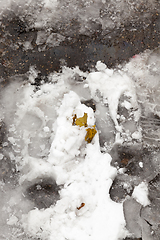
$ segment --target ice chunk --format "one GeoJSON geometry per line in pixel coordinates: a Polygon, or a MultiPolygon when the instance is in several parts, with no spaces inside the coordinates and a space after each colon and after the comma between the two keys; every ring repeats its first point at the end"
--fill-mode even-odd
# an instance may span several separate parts
{"type": "Polygon", "coordinates": [[[100,71],[104,71],[107,67],[105,64],[100,61],[98,61],[96,65],[97,70],[100,71]]]}
{"type": "Polygon", "coordinates": [[[142,183],[135,187],[133,192],[132,194],[133,198],[135,198],[137,202],[138,202],[144,206],[144,207],[150,204],[150,202],[148,198],[148,187],[147,183],[143,182],[142,183]]]}

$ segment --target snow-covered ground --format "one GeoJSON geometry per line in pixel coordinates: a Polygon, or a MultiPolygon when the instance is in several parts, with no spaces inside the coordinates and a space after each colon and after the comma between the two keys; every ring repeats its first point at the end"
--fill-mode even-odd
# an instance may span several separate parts
{"type": "MultiPolygon", "coordinates": [[[[1,207],[1,212],[5,216],[11,232],[18,228],[23,228],[26,234],[33,237],[43,239],[100,239],[107,239],[116,240],[125,238],[128,233],[125,227],[126,223],[123,212],[123,203],[116,203],[110,199],[109,190],[113,181],[119,170],[110,165],[111,157],[107,152],[115,143],[122,144],[141,144],[142,138],[142,129],[140,123],[141,112],[145,107],[145,114],[152,113],[159,115],[159,89],[158,66],[150,68],[153,63],[146,63],[151,53],[147,52],[134,58],[127,64],[116,69],[108,69],[105,63],[97,62],[95,71],[89,73],[80,71],[78,67],[74,68],[63,67],[61,73],[53,73],[48,77],[48,81],[37,88],[33,85],[38,73],[35,67],[31,67],[27,75],[28,81],[23,81],[23,76],[19,77],[18,81],[14,80],[1,92],[1,121],[5,122],[8,133],[6,141],[3,145],[1,160],[7,155],[15,162],[16,171],[20,171],[18,183],[7,196],[2,196],[5,202],[1,207]],[[42,208],[27,199],[25,191],[35,183],[37,188],[41,189],[40,183],[46,178],[52,179],[60,187],[56,203],[46,208],[42,208]],[[106,137],[103,152],[99,143],[99,132],[113,132],[113,138],[106,137]],[[155,102],[150,109],[150,99],[147,105],[144,99],[140,105],[141,98],[148,98],[150,89],[154,91],[155,102]],[[88,128],[97,130],[91,142],[87,142],[86,136],[88,128]],[[96,111],[84,104],[87,100],[94,99],[96,111]],[[117,112],[118,106],[126,109],[126,116],[117,112]],[[154,83],[147,79],[153,77],[152,72],[154,70],[154,83]],[[82,119],[87,113],[87,120],[82,119]],[[104,124],[99,124],[102,119],[104,124]],[[140,88],[143,93],[139,94],[140,88]],[[75,120],[75,114],[77,119],[80,123],[75,120]],[[11,147],[8,147],[9,142],[11,147]]],[[[145,206],[149,204],[146,187],[143,182],[141,185],[136,187],[132,197],[145,206]]],[[[8,228],[1,231],[1,236],[8,234],[8,228]]],[[[7,186],[4,191],[8,191],[7,186]]]]}
{"type": "MultiPolygon", "coordinates": [[[[90,71],[83,72],[79,67],[69,68],[61,58],[62,66],[59,72],[53,71],[48,76],[39,78],[40,70],[33,64],[25,74],[10,76],[5,86],[5,80],[1,78],[0,102],[1,136],[0,160],[2,164],[0,188],[0,215],[0,239],[16,240],[20,239],[63,240],[119,240],[128,237],[136,237],[145,240],[157,240],[155,233],[159,227],[149,211],[153,201],[149,197],[150,191],[149,187],[150,181],[156,177],[160,170],[159,151],[160,131],[159,133],[160,117],[160,50],[158,48],[152,51],[148,50],[134,57],[128,62],[110,69],[100,59],[90,71]],[[124,146],[138,152],[134,160],[142,173],[133,177],[127,171],[129,157],[123,157],[120,166],[113,152],[114,146],[124,146]],[[110,193],[114,180],[119,177],[123,180],[123,187],[128,193],[124,199],[113,201],[110,193]],[[151,163],[146,162],[146,154],[138,158],[139,148],[150,148],[154,149],[155,157],[147,156],[151,163]],[[155,166],[153,171],[151,165],[155,166]]],[[[141,9],[145,13],[142,18],[146,18],[149,13],[144,9],[154,10],[156,1],[124,1],[55,1],[23,1],[1,1],[1,16],[3,17],[10,9],[28,22],[30,28],[42,29],[37,34],[36,45],[41,45],[45,42],[52,47],[65,39],[60,33],[50,34],[50,27],[63,30],[64,35],[74,35],[73,28],[65,24],[76,18],[79,34],[89,35],[99,29],[95,23],[101,25],[103,30],[119,26],[132,17],[134,22],[139,15],[135,15],[135,11],[141,9]],[[108,21],[108,11],[112,12],[111,17],[108,21]],[[129,7],[122,18],[124,10],[129,7]]],[[[26,49],[32,49],[30,42],[26,43],[26,49]]]]}

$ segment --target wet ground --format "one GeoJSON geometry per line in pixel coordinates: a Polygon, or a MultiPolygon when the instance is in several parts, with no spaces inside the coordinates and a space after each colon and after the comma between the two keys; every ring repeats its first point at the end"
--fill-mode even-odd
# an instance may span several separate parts
{"type": "MultiPolygon", "coordinates": [[[[62,64],[61,60],[63,59],[69,67],[79,66],[84,71],[88,70],[94,66],[96,62],[100,59],[106,63],[108,67],[114,67],[118,64],[128,60],[135,55],[147,49],[155,49],[160,43],[160,15],[157,11],[151,14],[150,25],[145,26],[139,23],[124,25],[118,29],[113,29],[105,35],[101,33],[101,29],[97,29],[95,33],[90,36],[82,35],[76,35],[72,37],[61,35],[62,39],[59,45],[60,46],[52,47],[45,41],[45,39],[37,44],[37,35],[39,31],[34,29],[27,29],[27,23],[20,20],[17,16],[13,16],[9,21],[7,18],[2,19],[2,24],[0,28],[1,43],[0,44],[0,59],[1,57],[0,73],[1,77],[5,77],[16,74],[22,74],[28,71],[30,65],[36,64],[37,67],[41,72],[43,76],[51,72],[59,70],[62,64]],[[26,47],[27,42],[31,47],[26,47]]],[[[57,30],[52,29],[50,34],[57,34],[57,30]]]]}
{"type": "MultiPolygon", "coordinates": [[[[45,40],[37,45],[37,38],[39,30],[27,28],[27,23],[14,16],[8,20],[10,18],[3,18],[0,28],[0,75],[2,80],[0,83],[2,88],[9,80],[9,77],[18,74],[25,74],[31,65],[36,65],[37,69],[41,71],[35,83],[38,87],[40,81],[51,72],[60,70],[61,66],[65,64],[70,67],[78,66],[84,71],[89,70],[94,67],[98,60],[104,61],[108,67],[116,67],[116,65],[127,61],[136,54],[140,53],[146,49],[154,49],[160,45],[160,15],[157,11],[150,15],[150,24],[144,27],[141,23],[129,24],[113,30],[104,35],[100,28],[91,36],[81,35],[76,35],[73,37],[63,36],[62,40],[58,46],[51,46],[45,40]]],[[[160,232],[160,215],[159,211],[160,203],[160,154],[159,147],[154,148],[151,146],[147,148],[142,144],[135,147],[131,146],[130,147],[116,145],[111,151],[112,161],[112,165],[121,168],[125,168],[125,175],[120,174],[116,177],[110,190],[111,199],[119,203],[128,197],[132,195],[134,187],[144,181],[148,182],[149,194],[149,198],[151,202],[151,206],[143,207],[132,198],[128,198],[124,204],[124,213],[132,208],[132,219],[130,219],[126,213],[126,220],[128,224],[128,228],[135,238],[126,238],[126,240],[134,239],[135,240],[159,240],[160,232]],[[127,181],[128,186],[124,185],[127,181]],[[148,230],[147,238],[145,235],[148,230]],[[141,166],[143,163],[143,169],[141,166]]],[[[35,183],[27,189],[26,196],[33,201],[38,208],[49,207],[54,198],[58,199],[57,186],[48,179],[41,179],[39,183],[35,183]]],[[[13,161],[12,165],[9,158],[5,157],[0,163],[0,177],[7,185],[11,181],[14,186],[12,180],[16,181],[16,168],[13,161]]],[[[6,137],[5,123],[2,122],[0,128],[0,146],[5,149],[4,144],[6,137]]],[[[53,28],[49,34],[58,33],[53,28]]],[[[157,126],[160,127],[160,119],[157,119],[157,126]]]]}

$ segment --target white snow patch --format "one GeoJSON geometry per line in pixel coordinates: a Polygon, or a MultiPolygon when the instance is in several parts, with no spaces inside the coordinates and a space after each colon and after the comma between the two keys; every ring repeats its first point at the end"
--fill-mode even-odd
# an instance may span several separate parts
{"type": "Polygon", "coordinates": [[[142,169],[143,167],[143,162],[139,162],[139,165],[142,169]]]}
{"type": "MultiPolygon", "coordinates": [[[[117,131],[117,141],[122,141],[122,137],[120,140],[120,137],[119,132],[122,132],[122,126],[119,125],[118,120],[119,116],[117,114],[118,106],[120,102],[120,97],[123,95],[127,96],[130,100],[130,103],[126,104],[125,102],[125,107],[128,109],[132,108],[133,110],[134,121],[136,122],[139,120],[140,116],[140,109],[138,105],[137,100],[135,88],[133,81],[127,74],[122,71],[114,71],[107,68],[106,69],[102,68],[103,69],[97,72],[93,72],[88,75],[87,80],[91,93],[92,98],[96,100],[95,101],[99,102],[102,97],[103,99],[103,103],[108,104],[109,110],[110,115],[115,125],[115,127],[117,131]]],[[[141,137],[140,132],[139,134],[140,129],[137,129],[137,134],[139,139],[141,137]]],[[[133,137],[137,138],[136,134],[134,134],[133,137]]],[[[98,62],[98,66],[100,65],[100,62],[98,62]]]]}
{"type": "MultiPolygon", "coordinates": [[[[30,234],[36,237],[40,237],[43,239],[73,239],[77,240],[84,239],[116,239],[125,237],[125,223],[123,215],[123,209],[122,204],[115,203],[110,200],[108,192],[111,184],[116,172],[114,168],[110,166],[110,161],[111,159],[109,155],[100,153],[99,147],[96,142],[93,144],[89,144],[86,148],[86,155],[85,159],[76,165],[72,162],[73,167],[66,174],[65,185],[61,192],[61,198],[56,205],[45,210],[33,210],[28,214],[23,216],[23,226],[30,234]],[[77,208],[81,206],[81,202],[86,204],[79,210],[77,208]]],[[[61,175],[65,171],[63,164],[61,175]]],[[[55,172],[57,169],[55,166],[55,172]]]]}
{"type": "Polygon", "coordinates": [[[132,192],[132,197],[136,199],[135,200],[145,207],[146,206],[150,204],[150,200],[148,198],[148,186],[146,182],[142,182],[142,183],[135,187],[133,193],[132,192]]]}

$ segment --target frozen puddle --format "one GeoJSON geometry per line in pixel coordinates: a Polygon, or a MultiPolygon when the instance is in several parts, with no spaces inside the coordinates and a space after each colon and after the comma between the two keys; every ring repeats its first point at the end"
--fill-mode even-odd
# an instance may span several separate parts
{"type": "MultiPolygon", "coordinates": [[[[116,157],[111,158],[109,152],[116,146],[126,146],[138,149],[142,144],[142,140],[148,146],[147,132],[141,123],[142,116],[147,118],[150,113],[160,117],[159,106],[159,88],[158,57],[157,53],[146,52],[134,58],[127,64],[116,69],[108,69],[104,63],[97,62],[95,69],[90,73],[80,71],[78,67],[74,68],[62,67],[62,71],[58,73],[54,72],[48,76],[47,81],[41,80],[41,86],[35,85],[38,72],[34,66],[24,75],[15,76],[1,92],[1,131],[5,132],[2,136],[0,160],[2,164],[1,191],[1,233],[1,239],[10,239],[73,240],[84,239],[88,240],[107,239],[113,240],[124,239],[128,236],[143,237],[142,239],[152,239],[151,234],[141,219],[137,223],[129,219],[130,209],[135,206],[138,215],[141,208],[149,205],[147,183],[155,177],[157,173],[149,179],[145,174],[143,180],[140,176],[133,180],[135,188],[131,198],[127,195],[123,213],[123,206],[124,198],[121,202],[111,200],[109,192],[116,176],[130,176],[124,173],[127,159],[123,160],[118,167],[116,157]],[[154,103],[148,98],[150,90],[154,91],[154,103]],[[148,81],[149,77],[153,78],[154,74],[154,84],[148,81]],[[127,222],[127,230],[124,215],[125,211],[127,222]]],[[[126,183],[124,188],[129,192],[130,185],[126,183]]],[[[138,166],[143,169],[143,161],[141,161],[138,166]]],[[[155,130],[158,140],[160,134],[155,130]]]]}

